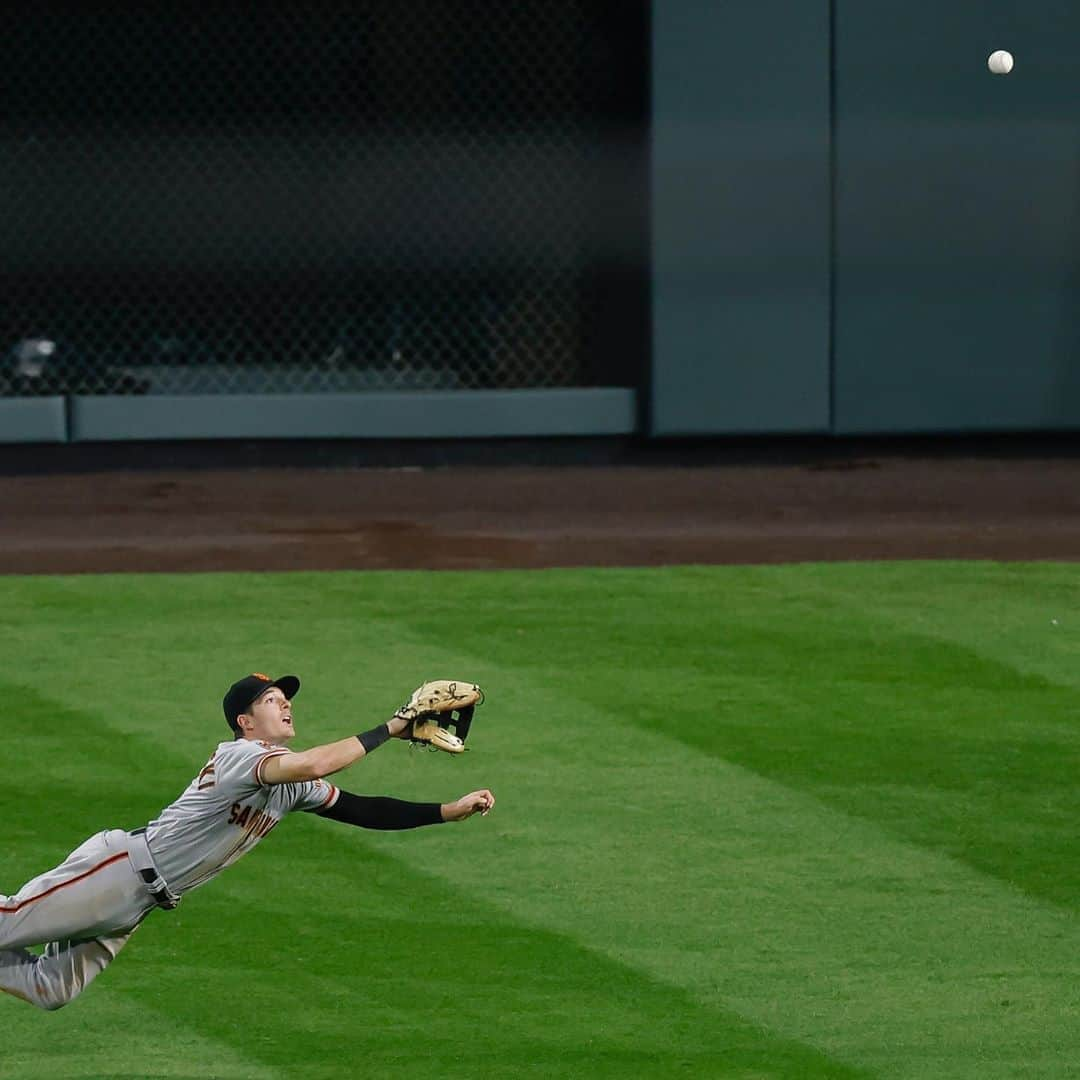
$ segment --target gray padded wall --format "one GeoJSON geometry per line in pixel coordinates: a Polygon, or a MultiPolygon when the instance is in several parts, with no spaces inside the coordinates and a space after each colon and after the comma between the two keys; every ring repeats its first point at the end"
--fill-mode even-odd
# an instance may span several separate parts
{"type": "Polygon", "coordinates": [[[341,394],[312,395],[290,394],[121,397],[117,396],[89,396],[72,398],[71,435],[72,441],[262,438],[368,438],[393,439],[625,435],[633,432],[637,416],[634,391],[617,388],[560,388],[544,390],[341,394]]]}
{"type": "Polygon", "coordinates": [[[664,0],[653,8],[653,349],[651,431],[656,434],[824,431],[829,426],[829,6],[826,0],[664,0]]]}
{"type": "Polygon", "coordinates": [[[34,397],[30,398],[0,398],[0,443],[32,443],[63,442],[67,440],[67,410],[66,399],[62,397],[34,397]]]}
{"type": "Polygon", "coordinates": [[[1058,428],[1080,426],[1080,111],[1078,107],[1080,4],[1039,0],[907,0],[904,4],[838,0],[836,16],[837,188],[835,427],[839,433],[1058,428]],[[992,76],[985,65],[989,53],[1007,48],[1017,59],[1012,75],[992,76]]]}

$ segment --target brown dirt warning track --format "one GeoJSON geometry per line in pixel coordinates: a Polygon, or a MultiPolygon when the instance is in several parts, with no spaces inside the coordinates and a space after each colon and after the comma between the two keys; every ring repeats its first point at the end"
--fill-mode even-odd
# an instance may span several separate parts
{"type": "Polygon", "coordinates": [[[0,573],[20,573],[396,568],[474,569],[915,558],[1080,559],[1080,457],[924,458],[908,455],[783,464],[623,465],[414,468],[266,468],[0,476],[0,573]]]}

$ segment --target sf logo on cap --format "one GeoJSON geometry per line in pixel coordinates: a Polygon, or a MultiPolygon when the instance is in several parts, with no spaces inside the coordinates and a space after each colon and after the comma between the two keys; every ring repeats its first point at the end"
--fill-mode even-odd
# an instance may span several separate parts
{"type": "Polygon", "coordinates": [[[254,672],[251,676],[267,682],[271,681],[270,677],[262,673],[254,672]]]}

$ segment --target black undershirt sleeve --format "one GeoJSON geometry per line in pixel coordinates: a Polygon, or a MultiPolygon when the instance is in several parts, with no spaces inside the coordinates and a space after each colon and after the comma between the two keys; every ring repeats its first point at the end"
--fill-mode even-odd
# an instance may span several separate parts
{"type": "Polygon", "coordinates": [[[401,830],[442,823],[441,806],[437,803],[415,803],[388,797],[359,796],[342,790],[333,806],[316,811],[320,816],[360,827],[379,830],[401,830]]]}

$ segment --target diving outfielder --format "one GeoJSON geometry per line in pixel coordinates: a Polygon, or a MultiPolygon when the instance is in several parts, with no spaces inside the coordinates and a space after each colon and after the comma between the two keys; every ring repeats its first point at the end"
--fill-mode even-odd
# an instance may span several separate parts
{"type": "Polygon", "coordinates": [[[357,796],[338,788],[324,779],[363,758],[391,737],[410,738],[411,721],[399,715],[368,732],[297,753],[284,745],[295,736],[291,703],[301,684],[292,674],[275,680],[255,673],[234,683],[222,700],[226,719],[235,737],[222,743],[180,797],[145,827],[131,831],[108,829],[83,842],[61,865],[31,880],[12,896],[0,895],[0,990],[44,1009],[55,1010],[73,1000],[116,956],[153,908],[174,909],[184,894],[210,880],[249,851],[291,811],[309,811],[355,826],[387,830],[406,829],[487,814],[496,801],[489,790],[474,791],[451,803],[414,803],[390,798],[357,796]],[[45,945],[41,956],[27,950],[33,945],[45,945]]]}

